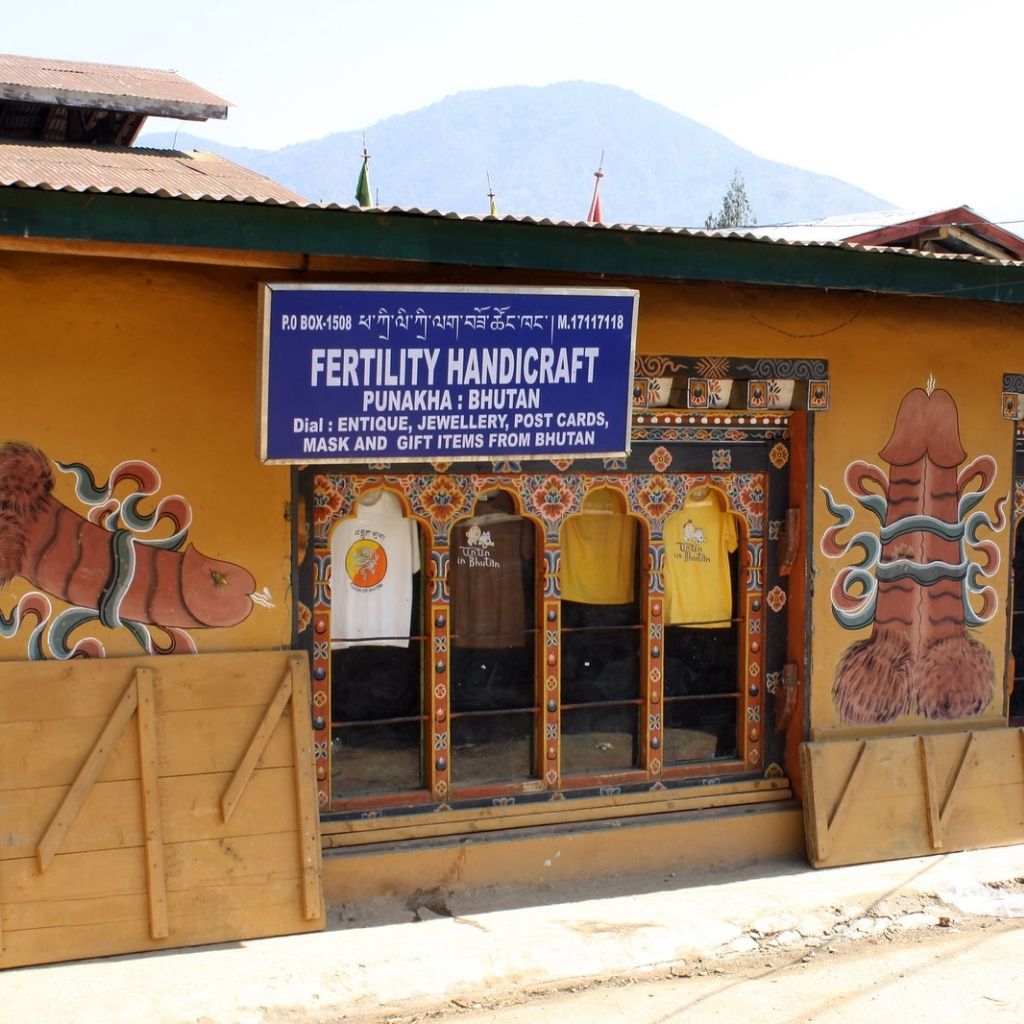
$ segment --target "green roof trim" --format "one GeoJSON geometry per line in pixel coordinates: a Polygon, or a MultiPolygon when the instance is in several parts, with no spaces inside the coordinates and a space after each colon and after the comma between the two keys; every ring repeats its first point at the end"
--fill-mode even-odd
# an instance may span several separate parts
{"type": "Polygon", "coordinates": [[[774,286],[851,290],[1024,304],[1024,267],[979,260],[938,258],[910,253],[784,243],[648,229],[598,228],[519,221],[481,220],[426,213],[283,206],[231,201],[170,199],[151,196],[67,192],[7,186],[0,189],[0,235],[146,245],[160,245],[436,263],[450,266],[566,272],[622,278],[717,281],[774,286]]]}

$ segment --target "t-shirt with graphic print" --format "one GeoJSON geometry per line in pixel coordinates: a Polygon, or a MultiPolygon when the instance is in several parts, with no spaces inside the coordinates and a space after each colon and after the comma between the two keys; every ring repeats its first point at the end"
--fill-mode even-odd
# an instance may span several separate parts
{"type": "Polygon", "coordinates": [[[339,649],[354,646],[386,646],[405,647],[409,645],[413,574],[420,569],[419,537],[415,521],[404,517],[397,495],[382,490],[359,499],[353,516],[338,523],[331,536],[331,568],[332,648],[339,649]]]}
{"type": "Polygon", "coordinates": [[[533,524],[520,516],[503,512],[472,517],[459,523],[451,530],[448,577],[453,616],[453,644],[458,647],[481,649],[523,647],[525,639],[528,576],[534,549],[533,524]]]}
{"type": "Polygon", "coordinates": [[[733,595],[728,554],[738,548],[738,537],[735,515],[726,508],[724,494],[709,488],[707,495],[697,500],[687,500],[682,508],[667,519],[663,533],[664,549],[665,622],[670,625],[686,625],[701,628],[724,628],[730,625],[733,595]]]}

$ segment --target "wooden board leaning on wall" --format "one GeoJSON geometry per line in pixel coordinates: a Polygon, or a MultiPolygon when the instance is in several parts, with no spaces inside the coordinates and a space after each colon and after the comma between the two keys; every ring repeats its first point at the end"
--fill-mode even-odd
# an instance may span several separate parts
{"type": "Polygon", "coordinates": [[[0,968],[318,930],[324,927],[319,829],[313,768],[307,658],[288,651],[0,664],[0,836],[0,968]]]}
{"type": "Polygon", "coordinates": [[[816,868],[911,857],[1024,842],[1024,730],[995,728],[951,733],[811,742],[801,746],[801,765],[805,785],[804,815],[809,859],[816,868]]]}

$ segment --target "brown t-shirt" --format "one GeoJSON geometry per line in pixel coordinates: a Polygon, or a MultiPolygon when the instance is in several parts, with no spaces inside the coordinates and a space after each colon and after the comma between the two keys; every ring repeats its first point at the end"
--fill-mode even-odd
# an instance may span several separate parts
{"type": "Polygon", "coordinates": [[[468,648],[522,647],[524,643],[529,573],[525,563],[534,556],[533,523],[517,515],[498,513],[474,517],[457,524],[450,533],[449,588],[452,607],[452,633],[454,646],[468,648]]]}

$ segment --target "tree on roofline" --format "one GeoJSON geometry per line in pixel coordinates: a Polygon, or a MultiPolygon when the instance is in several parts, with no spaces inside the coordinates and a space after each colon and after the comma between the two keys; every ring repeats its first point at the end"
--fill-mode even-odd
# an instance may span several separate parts
{"type": "Polygon", "coordinates": [[[757,225],[757,220],[746,192],[743,176],[736,169],[728,189],[723,197],[721,208],[717,214],[709,212],[704,225],[707,230],[732,228],[757,225]]]}

